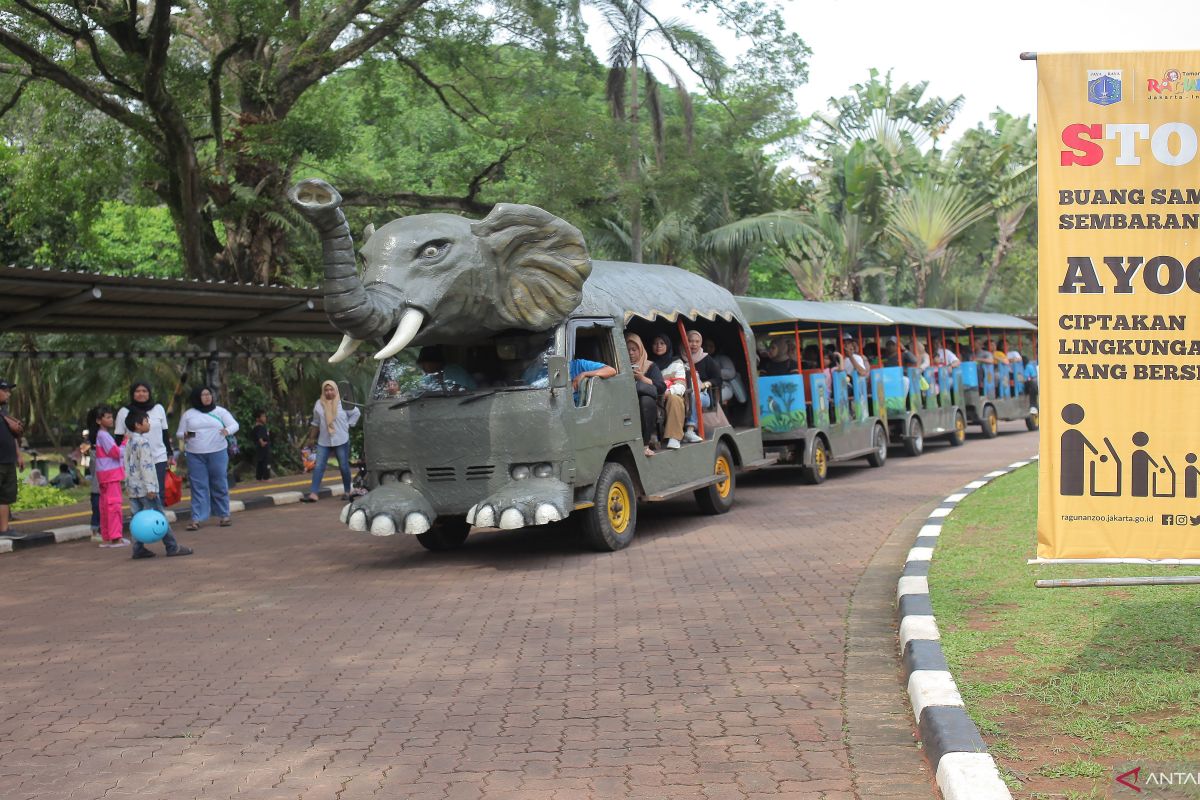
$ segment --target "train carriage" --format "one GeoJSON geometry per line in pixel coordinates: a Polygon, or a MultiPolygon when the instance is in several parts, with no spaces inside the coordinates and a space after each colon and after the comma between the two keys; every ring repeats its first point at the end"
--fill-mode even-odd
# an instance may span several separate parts
{"type": "Polygon", "coordinates": [[[938,310],[941,314],[959,323],[965,330],[955,337],[955,344],[962,357],[968,423],[979,425],[985,437],[994,438],[998,433],[998,423],[1002,420],[1024,420],[1029,430],[1037,430],[1039,425],[1037,404],[1037,361],[1036,326],[1021,318],[1001,313],[948,310],[938,310]],[[991,354],[991,362],[976,357],[985,353],[991,354]],[[1022,354],[1019,360],[1010,356],[1013,352],[1022,354]]]}
{"type": "Polygon", "coordinates": [[[892,347],[896,363],[892,365],[879,364],[872,371],[873,380],[882,381],[889,433],[892,441],[901,443],[910,456],[923,454],[927,439],[943,438],[954,447],[965,443],[969,417],[962,370],[952,365],[940,363],[936,357],[946,336],[957,336],[966,329],[961,323],[937,309],[917,309],[852,301],[838,301],[837,304],[876,314],[881,320],[874,329],[873,341],[863,346],[876,349],[876,363],[892,347]],[[912,354],[919,349],[924,350],[924,359],[912,354]]]}
{"type": "Polygon", "coordinates": [[[759,343],[758,407],[765,450],[779,455],[780,463],[800,466],[807,483],[823,483],[831,464],[865,457],[872,466],[882,466],[887,459],[889,442],[883,381],[834,369],[827,351],[833,346],[840,355],[845,341],[861,342],[863,331],[873,331],[882,318],[873,311],[844,304],[793,300],[738,297],[738,302],[759,343]],[[767,351],[791,354],[795,357],[771,360],[767,351]]]}

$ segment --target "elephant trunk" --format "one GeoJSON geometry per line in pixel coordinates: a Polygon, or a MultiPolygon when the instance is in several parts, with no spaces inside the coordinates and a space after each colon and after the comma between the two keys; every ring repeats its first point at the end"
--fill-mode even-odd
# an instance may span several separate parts
{"type": "Polygon", "coordinates": [[[350,355],[366,339],[386,336],[397,320],[395,310],[403,307],[402,298],[396,297],[394,303],[386,303],[365,289],[358,275],[353,242],[346,219],[341,209],[342,198],[336,189],[324,181],[312,179],[300,182],[288,191],[288,199],[319,232],[323,248],[324,278],[323,288],[325,309],[333,326],[346,335],[330,362],[335,363],[350,355]]]}

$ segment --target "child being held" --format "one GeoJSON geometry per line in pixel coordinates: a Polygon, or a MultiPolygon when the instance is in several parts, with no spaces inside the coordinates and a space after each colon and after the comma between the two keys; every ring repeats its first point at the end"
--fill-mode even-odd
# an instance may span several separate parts
{"type": "MultiPolygon", "coordinates": [[[[161,499],[152,447],[148,437],[151,426],[148,413],[137,409],[131,409],[125,421],[126,428],[129,432],[124,444],[124,460],[126,489],[133,514],[149,509],[155,510],[165,514],[161,499]]],[[[167,556],[185,556],[194,553],[191,548],[179,545],[169,529],[163,539],[167,556]]],[[[132,559],[153,558],[155,553],[135,538],[132,559]]]]}

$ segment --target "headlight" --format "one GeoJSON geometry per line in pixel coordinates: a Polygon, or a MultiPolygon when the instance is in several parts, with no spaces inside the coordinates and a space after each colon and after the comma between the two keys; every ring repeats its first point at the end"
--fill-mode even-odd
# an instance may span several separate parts
{"type": "Polygon", "coordinates": [[[528,478],[530,475],[530,468],[526,465],[515,465],[511,470],[510,475],[515,480],[522,480],[528,478]]]}
{"type": "Polygon", "coordinates": [[[533,475],[538,478],[546,478],[551,477],[553,470],[552,464],[546,463],[541,463],[534,466],[533,471],[533,475]]]}
{"type": "Polygon", "coordinates": [[[400,481],[407,484],[412,484],[414,479],[412,471],[404,471],[400,473],[399,478],[400,481]]]}

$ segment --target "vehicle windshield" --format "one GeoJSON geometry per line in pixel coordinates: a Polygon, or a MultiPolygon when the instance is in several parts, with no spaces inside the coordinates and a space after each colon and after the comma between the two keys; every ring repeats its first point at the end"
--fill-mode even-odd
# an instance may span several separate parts
{"type": "Polygon", "coordinates": [[[553,344],[553,332],[508,332],[465,344],[428,345],[420,348],[411,348],[385,361],[380,368],[373,390],[373,400],[409,401],[428,396],[451,396],[548,387],[546,361],[553,344]]]}

